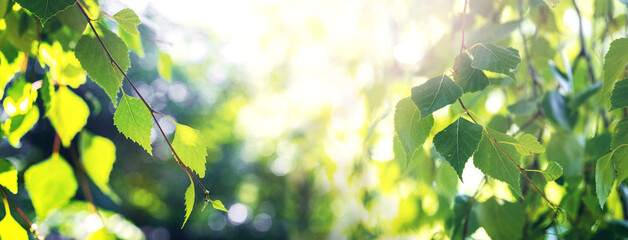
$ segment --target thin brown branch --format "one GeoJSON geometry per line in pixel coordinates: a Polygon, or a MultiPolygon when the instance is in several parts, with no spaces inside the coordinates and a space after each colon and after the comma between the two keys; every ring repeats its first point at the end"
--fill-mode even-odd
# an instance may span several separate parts
{"type": "MultiPolygon", "coordinates": [[[[519,27],[519,31],[522,38],[524,56],[526,60],[527,68],[531,78],[533,84],[532,88],[533,92],[534,97],[538,96],[537,89],[540,85],[536,75],[536,71],[534,67],[533,67],[530,59],[530,55],[527,44],[527,40],[522,28],[523,18],[523,5],[522,0],[518,0],[519,10],[519,21],[520,19],[519,27]]],[[[537,107],[540,107],[540,104],[538,104],[537,107]]]]}
{"type": "Polygon", "coordinates": [[[518,131],[513,134],[513,136],[515,136],[522,132],[524,130],[528,127],[539,117],[543,115],[539,108],[536,114],[527,121],[520,127],[518,131]]]}
{"type": "Polygon", "coordinates": [[[592,83],[596,82],[596,80],[593,67],[589,53],[586,50],[586,46],[584,36],[583,27],[582,16],[579,8],[576,2],[576,0],[572,0],[573,5],[577,14],[578,18],[579,38],[581,47],[580,54],[580,55],[584,57],[587,64],[588,74],[590,78],[592,83]]]}

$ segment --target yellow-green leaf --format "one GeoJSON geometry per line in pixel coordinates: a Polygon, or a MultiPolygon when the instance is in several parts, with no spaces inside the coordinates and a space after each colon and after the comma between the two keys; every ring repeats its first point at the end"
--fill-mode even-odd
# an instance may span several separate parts
{"type": "Polygon", "coordinates": [[[185,214],[185,218],[181,228],[183,228],[189,217],[193,209],[195,200],[194,184],[191,178],[190,179],[190,185],[187,189],[185,193],[185,209],[186,213],[185,214]]]}
{"type": "Polygon", "coordinates": [[[28,131],[32,129],[39,119],[39,111],[37,106],[32,106],[26,114],[22,115],[17,115],[10,118],[1,126],[6,135],[7,139],[12,146],[18,148],[20,145],[20,140],[28,131]]]}
{"type": "Polygon", "coordinates": [[[523,155],[531,155],[545,152],[545,148],[538,142],[537,138],[530,134],[525,134],[517,138],[516,142],[510,142],[504,141],[499,143],[509,144],[513,145],[518,152],[523,155]]]}
{"type": "Polygon", "coordinates": [[[18,223],[15,220],[11,215],[9,206],[6,198],[3,198],[5,210],[5,214],[4,218],[0,222],[0,239],[19,240],[29,240],[28,235],[25,229],[18,223]]]}
{"type": "Polygon", "coordinates": [[[129,49],[130,50],[134,52],[141,58],[145,56],[140,35],[134,35],[127,32],[123,30],[121,26],[118,27],[118,32],[119,36],[125,43],[129,49]]]}
{"type": "Polygon", "coordinates": [[[596,187],[596,192],[599,202],[600,206],[603,207],[611,191],[614,184],[616,178],[615,167],[611,158],[612,154],[608,153],[597,160],[596,165],[595,175],[596,187]]]}
{"type": "Polygon", "coordinates": [[[544,177],[547,181],[553,181],[559,178],[563,173],[563,168],[558,163],[551,161],[547,163],[549,164],[548,165],[545,170],[542,171],[542,173],[544,177]]]}
{"type": "Polygon", "coordinates": [[[228,212],[228,210],[224,207],[223,203],[219,200],[209,200],[211,203],[213,208],[219,210],[226,212],[228,212]]]}
{"type": "Polygon", "coordinates": [[[82,131],[79,144],[83,165],[86,172],[92,180],[101,190],[104,193],[116,202],[119,202],[119,198],[111,189],[109,183],[109,176],[116,159],[116,148],[112,141],[104,137],[92,134],[86,131],[82,131]]]}
{"type": "Polygon", "coordinates": [[[520,170],[518,166],[520,163],[521,156],[512,144],[517,141],[509,135],[504,134],[487,127],[477,149],[474,155],[474,165],[485,174],[498,180],[507,183],[516,195],[522,197],[520,182],[520,170]]]}
{"type": "Polygon", "coordinates": [[[65,86],[60,86],[54,97],[54,101],[48,114],[51,123],[58,133],[61,139],[63,146],[68,147],[70,146],[72,140],[77,133],[82,130],[86,123],[89,115],[89,108],[83,99],[78,96],[65,86]]]}
{"type": "Polygon", "coordinates": [[[33,0],[16,0],[22,7],[28,10],[40,19],[41,26],[44,26],[47,21],[51,18],[56,15],[60,12],[73,5],[77,1],[71,0],[41,0],[37,1],[33,0]]]}
{"type": "Polygon", "coordinates": [[[39,221],[45,220],[50,211],[61,207],[67,204],[74,195],[78,187],[72,167],[58,154],[54,154],[49,158],[28,168],[24,174],[25,187],[28,192],[39,221]]]}
{"type": "Polygon", "coordinates": [[[152,117],[150,112],[141,99],[135,98],[124,94],[120,101],[120,103],[114,114],[114,124],[120,132],[130,139],[134,141],[144,148],[152,156],[152,148],[150,139],[152,127],[152,117]]]}
{"type": "Polygon", "coordinates": [[[116,238],[116,236],[108,232],[105,228],[101,228],[101,229],[90,234],[86,239],[87,240],[115,240],[116,238]]]}
{"type": "Polygon", "coordinates": [[[0,185],[3,186],[9,190],[14,194],[17,194],[18,190],[17,177],[17,171],[14,165],[9,160],[1,159],[0,159],[0,185]]]}
{"type": "Polygon", "coordinates": [[[175,135],[172,145],[174,149],[177,153],[181,161],[192,170],[196,172],[202,179],[205,175],[206,166],[205,168],[207,154],[206,145],[199,131],[185,125],[177,123],[175,135]]]}
{"type": "Polygon", "coordinates": [[[140,19],[139,18],[135,13],[134,11],[128,8],[126,8],[116,13],[113,17],[123,29],[127,32],[135,35],[139,35],[139,31],[137,29],[137,25],[141,23],[140,19]]]}
{"type": "Polygon", "coordinates": [[[159,74],[167,80],[171,82],[172,80],[172,69],[171,71],[172,61],[171,56],[165,53],[161,52],[160,51],[158,62],[158,70],[159,74]]]}

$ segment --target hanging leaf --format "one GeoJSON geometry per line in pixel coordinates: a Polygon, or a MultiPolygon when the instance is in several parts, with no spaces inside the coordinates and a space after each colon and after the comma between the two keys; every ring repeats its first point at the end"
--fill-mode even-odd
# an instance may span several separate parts
{"type": "Polygon", "coordinates": [[[185,193],[185,212],[186,210],[184,221],[181,228],[183,228],[189,217],[193,209],[195,200],[194,184],[191,178],[190,179],[190,185],[187,189],[185,193]]]}
{"type": "Polygon", "coordinates": [[[611,159],[612,154],[608,153],[597,160],[596,165],[595,177],[596,185],[596,192],[600,205],[602,209],[611,191],[615,181],[616,177],[615,168],[612,160],[611,159]]]}
{"type": "Polygon", "coordinates": [[[470,92],[474,92],[482,90],[489,85],[489,81],[487,77],[483,71],[478,69],[472,68],[471,63],[471,59],[467,52],[463,52],[456,60],[457,64],[459,60],[459,64],[458,75],[454,77],[456,77],[456,83],[462,88],[464,93],[470,92]],[[461,57],[461,59],[457,59],[461,57]]]}
{"type": "Polygon", "coordinates": [[[538,142],[537,138],[533,136],[530,134],[525,134],[519,137],[518,137],[516,142],[498,142],[501,144],[509,144],[513,145],[518,152],[523,155],[531,155],[545,152],[545,148],[538,142]]]}
{"type": "Polygon", "coordinates": [[[53,154],[50,158],[34,165],[27,169],[24,174],[24,183],[30,197],[39,221],[44,221],[50,211],[61,207],[67,204],[74,195],[78,187],[72,167],[62,157],[57,154],[53,154]]]}
{"type": "Polygon", "coordinates": [[[614,149],[623,144],[628,144],[628,119],[624,119],[616,124],[612,137],[611,144],[611,149],[614,149]]]}
{"type": "Polygon", "coordinates": [[[573,98],[569,100],[568,107],[571,109],[576,109],[582,104],[596,93],[602,88],[602,83],[600,82],[596,82],[596,83],[591,85],[584,90],[580,92],[573,98]]]}
{"type": "Polygon", "coordinates": [[[207,151],[205,142],[199,131],[182,124],[177,123],[175,135],[172,145],[174,149],[177,153],[181,161],[192,170],[196,172],[202,179],[205,176],[207,151]]]}
{"type": "Polygon", "coordinates": [[[141,22],[139,18],[134,11],[128,8],[127,8],[120,11],[113,15],[113,17],[124,30],[129,33],[135,35],[139,35],[139,31],[138,31],[137,27],[141,22]]]}
{"type": "Polygon", "coordinates": [[[541,105],[545,116],[553,122],[558,123],[564,130],[571,131],[571,125],[568,119],[569,114],[566,101],[564,97],[557,92],[559,91],[550,91],[544,97],[541,105]]]}
{"type": "Polygon", "coordinates": [[[5,214],[3,219],[0,222],[0,239],[21,240],[28,240],[29,238],[27,233],[25,229],[17,222],[15,220],[11,215],[10,208],[6,199],[7,198],[3,198],[4,206],[5,210],[4,211],[5,214]]]}
{"type": "Polygon", "coordinates": [[[114,114],[114,124],[120,133],[124,134],[127,138],[132,140],[141,146],[152,156],[152,149],[150,137],[153,125],[152,124],[152,117],[150,111],[144,104],[141,99],[132,97],[125,94],[120,100],[120,103],[114,114]]]}
{"type": "Polygon", "coordinates": [[[518,50],[512,48],[508,48],[489,43],[479,43],[468,49],[472,56],[472,60],[471,65],[473,68],[490,71],[492,72],[505,74],[515,80],[514,72],[518,67],[521,61],[518,50]]]}
{"type": "Polygon", "coordinates": [[[127,32],[123,30],[121,26],[118,26],[118,32],[119,36],[125,43],[129,49],[130,50],[136,53],[138,57],[143,58],[145,56],[140,35],[134,35],[127,32]]]}
{"type": "Polygon", "coordinates": [[[616,83],[612,91],[611,100],[611,107],[610,111],[620,108],[627,107],[628,105],[628,78],[626,78],[616,83]]]}
{"type": "Polygon", "coordinates": [[[493,239],[498,240],[506,239],[511,240],[517,240],[522,238],[522,235],[525,224],[525,207],[517,203],[512,203],[500,201],[499,202],[493,197],[484,202],[478,204],[474,210],[476,214],[481,226],[485,229],[487,234],[493,239]]]}
{"type": "Polygon", "coordinates": [[[610,46],[604,58],[603,68],[604,82],[602,89],[602,98],[608,95],[611,91],[618,77],[625,71],[625,67],[628,63],[628,55],[624,53],[628,52],[628,38],[619,38],[610,43],[610,46]]]}
{"type": "Polygon", "coordinates": [[[55,95],[54,101],[50,110],[48,113],[48,118],[55,129],[58,133],[64,147],[69,147],[73,138],[78,132],[82,130],[86,123],[89,115],[89,108],[82,98],[78,96],[65,86],[60,86],[55,95]]]}
{"type": "Polygon", "coordinates": [[[106,138],[97,135],[93,135],[87,131],[83,131],[80,138],[79,147],[82,161],[85,171],[99,189],[117,203],[120,201],[119,197],[112,191],[109,185],[109,177],[114,164],[116,160],[116,148],[112,141],[106,138]]]}
{"type": "Polygon", "coordinates": [[[229,212],[224,206],[222,202],[219,200],[209,200],[211,203],[213,208],[219,210],[226,212],[229,212]]]}
{"type": "Polygon", "coordinates": [[[541,97],[537,95],[537,97],[528,98],[528,99],[521,100],[507,107],[508,111],[511,113],[519,115],[528,115],[533,113],[534,112],[541,97]]]}
{"type": "Polygon", "coordinates": [[[50,18],[51,18],[72,5],[77,1],[73,0],[57,0],[53,1],[49,0],[38,0],[40,1],[32,0],[14,0],[18,3],[24,8],[31,12],[40,19],[41,24],[42,28],[50,18]]]}
{"type": "Polygon", "coordinates": [[[411,98],[418,108],[423,118],[427,117],[433,112],[441,108],[453,103],[462,96],[462,89],[451,79],[445,75],[443,75],[438,77],[432,78],[423,84],[412,88],[411,91],[411,98]]]}
{"type": "Polygon", "coordinates": [[[159,55],[158,64],[157,68],[160,75],[170,82],[172,82],[172,66],[172,61],[171,56],[163,52],[160,52],[159,55]]]}
{"type": "Polygon", "coordinates": [[[432,116],[421,118],[421,114],[410,98],[404,98],[397,103],[394,118],[394,122],[395,130],[404,148],[406,158],[406,162],[410,160],[415,150],[424,143],[429,135],[434,122],[434,120],[432,116]]]}
{"type": "Polygon", "coordinates": [[[33,104],[37,98],[37,91],[32,88],[32,84],[28,82],[22,77],[20,77],[10,86],[6,94],[3,104],[4,109],[10,117],[26,114],[31,108],[33,104]]]}
{"type": "MultiPolygon", "coordinates": [[[[98,40],[94,37],[87,35],[83,35],[76,44],[75,53],[76,57],[91,79],[97,83],[108,95],[115,107],[117,104],[117,97],[119,89],[122,85],[123,75],[111,62],[108,56],[98,40]]],[[[102,33],[100,36],[103,42],[114,59],[125,73],[130,66],[130,62],[128,54],[128,50],[123,40],[119,38],[116,34],[103,27],[100,28],[102,33]]]]}
{"type": "Polygon", "coordinates": [[[20,148],[20,140],[28,131],[32,129],[39,119],[39,111],[37,106],[32,106],[28,112],[24,115],[17,115],[10,118],[6,120],[2,127],[2,128],[6,135],[7,139],[12,146],[16,148],[20,148]]]}
{"type": "Polygon", "coordinates": [[[542,171],[542,173],[546,181],[553,181],[557,179],[562,176],[563,172],[563,169],[558,163],[550,161],[549,163],[548,161],[548,165],[545,170],[542,171]]]}
{"type": "Polygon", "coordinates": [[[519,153],[515,148],[512,143],[516,143],[516,140],[512,137],[506,134],[501,133],[487,127],[483,133],[484,135],[480,142],[477,150],[473,156],[474,158],[474,165],[485,174],[498,180],[508,184],[516,195],[522,197],[520,185],[520,171],[519,166],[521,157],[519,153]]]}
{"type": "Polygon", "coordinates": [[[617,180],[618,182],[622,182],[627,176],[628,178],[628,144],[623,144],[625,145],[620,145],[620,146],[613,150],[612,154],[611,159],[615,165],[615,167],[617,175],[617,180]]]}
{"type": "Polygon", "coordinates": [[[462,182],[462,175],[466,162],[473,154],[475,152],[482,137],[482,132],[483,128],[481,125],[475,124],[461,117],[457,119],[457,120],[435,135],[433,139],[434,145],[436,149],[450,164],[454,168],[460,179],[462,182]]]}
{"type": "Polygon", "coordinates": [[[54,42],[53,45],[42,43],[39,50],[40,62],[42,66],[47,65],[49,68],[50,77],[56,80],[59,85],[68,85],[73,88],[77,88],[86,82],[86,75],[80,63],[72,51],[65,52],[59,42],[54,42]]]}
{"type": "Polygon", "coordinates": [[[6,188],[14,194],[17,194],[18,190],[17,175],[17,171],[13,163],[8,160],[4,159],[0,159],[0,185],[6,188]]]}

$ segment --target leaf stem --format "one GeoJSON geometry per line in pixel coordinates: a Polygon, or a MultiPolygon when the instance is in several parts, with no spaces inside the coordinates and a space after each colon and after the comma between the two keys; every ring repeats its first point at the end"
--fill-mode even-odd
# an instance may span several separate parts
{"type": "MultiPolygon", "coordinates": [[[[178,164],[182,167],[190,177],[192,177],[197,184],[203,191],[207,195],[208,191],[205,187],[200,181],[184,163],[183,163],[171,144],[161,126],[157,120],[155,114],[155,110],[152,109],[148,103],[140,93],[130,79],[115,60],[102,40],[91,21],[87,21],[90,27],[98,40],[105,51],[111,63],[113,63],[116,67],[122,74],[126,80],[131,86],[134,91],[142,101],[147,108],[148,108],[155,123],[162,135],[172,152],[176,159],[178,164]]],[[[79,7],[86,19],[90,20],[90,19],[81,3],[77,0],[79,7]]]]}

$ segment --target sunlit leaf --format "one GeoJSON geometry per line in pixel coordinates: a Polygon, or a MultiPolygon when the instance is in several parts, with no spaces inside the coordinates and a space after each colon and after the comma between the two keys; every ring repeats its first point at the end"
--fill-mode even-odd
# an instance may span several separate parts
{"type": "Polygon", "coordinates": [[[624,119],[616,124],[616,125],[613,132],[611,144],[611,149],[614,149],[623,144],[628,144],[628,119],[624,119]]]}
{"type": "Polygon", "coordinates": [[[77,133],[82,130],[86,123],[89,115],[89,109],[84,100],[73,92],[68,88],[61,85],[55,95],[55,99],[49,112],[48,113],[48,118],[55,129],[58,133],[64,147],[70,146],[72,140],[77,133]]]}
{"type": "Polygon", "coordinates": [[[517,203],[512,203],[500,201],[498,202],[494,197],[484,202],[478,204],[474,210],[481,225],[486,231],[491,238],[491,239],[500,240],[504,239],[513,240],[517,240],[522,238],[522,235],[525,224],[525,207],[517,203]]]}
{"type": "Polygon", "coordinates": [[[476,69],[471,67],[471,59],[467,53],[468,52],[463,52],[456,60],[456,64],[459,64],[458,74],[455,78],[456,82],[463,90],[463,92],[474,92],[482,90],[488,86],[489,84],[488,78],[482,70],[476,69]]]}
{"type": "MultiPolygon", "coordinates": [[[[83,33],[87,25],[87,21],[84,16],[78,4],[72,6],[59,13],[57,17],[58,17],[59,21],[72,30],[78,33],[83,33]]],[[[98,17],[96,16],[90,15],[92,17],[98,17]]]]}
{"type": "Polygon", "coordinates": [[[18,3],[24,8],[28,10],[40,19],[41,25],[44,26],[48,20],[62,11],[69,7],[77,1],[71,0],[14,0],[18,3]]]}
{"type": "Polygon", "coordinates": [[[516,143],[516,140],[511,136],[495,131],[487,127],[483,137],[480,142],[477,150],[473,156],[474,158],[474,165],[485,174],[496,179],[504,182],[509,185],[516,195],[522,196],[520,184],[520,170],[518,166],[521,157],[519,153],[512,144],[506,144],[503,142],[516,143]]]}
{"type": "Polygon", "coordinates": [[[24,183],[30,197],[39,221],[45,220],[50,211],[61,207],[67,204],[74,195],[78,187],[72,167],[62,157],[57,154],[53,154],[50,158],[34,165],[27,169],[24,174],[24,183]]]}
{"type": "Polygon", "coordinates": [[[139,35],[139,31],[137,29],[137,25],[141,23],[141,22],[139,18],[135,13],[134,11],[128,8],[127,8],[120,11],[113,15],[113,17],[118,23],[125,31],[134,35],[139,35]]]}
{"type": "Polygon", "coordinates": [[[628,51],[628,38],[618,38],[611,42],[608,50],[604,57],[603,69],[604,83],[602,89],[602,97],[607,96],[611,91],[615,83],[620,76],[624,72],[625,67],[628,63],[628,54],[624,54],[628,51]]]}
{"type": "Polygon", "coordinates": [[[172,80],[172,69],[171,71],[172,65],[172,60],[170,56],[171,55],[165,54],[167,53],[160,52],[159,55],[158,64],[157,68],[160,75],[167,80],[171,82],[172,80]]]}
{"type": "Polygon", "coordinates": [[[136,53],[138,57],[142,58],[145,56],[140,35],[134,35],[127,32],[123,30],[121,26],[118,26],[118,32],[119,36],[125,43],[129,49],[130,50],[136,53]]]}
{"type": "Polygon", "coordinates": [[[226,212],[228,212],[228,210],[224,207],[223,203],[219,200],[210,200],[211,203],[213,208],[219,210],[226,212]]]}
{"type": "Polygon", "coordinates": [[[610,153],[603,156],[597,160],[596,165],[595,175],[596,187],[596,192],[600,205],[603,209],[603,207],[611,191],[614,184],[616,178],[615,167],[611,158],[611,153],[610,153]]]}
{"type": "MultiPolygon", "coordinates": [[[[20,62],[16,63],[17,61],[21,62],[24,57],[24,55],[23,54],[19,54],[19,56],[15,63],[9,63],[4,54],[0,50],[0,100],[4,95],[4,93],[6,85],[20,68],[20,62]]],[[[5,111],[7,111],[6,106],[5,107],[5,111]]]]}
{"type": "Polygon", "coordinates": [[[509,142],[500,142],[500,143],[513,145],[518,152],[523,155],[531,155],[545,152],[545,148],[538,142],[537,138],[533,136],[530,134],[525,134],[519,137],[518,137],[516,142],[515,143],[509,142]]]}
{"type": "Polygon", "coordinates": [[[100,230],[94,232],[87,236],[86,240],[115,240],[116,238],[116,236],[108,232],[105,228],[101,228],[100,230]]]}
{"type": "Polygon", "coordinates": [[[611,107],[610,111],[628,106],[628,78],[626,78],[616,83],[612,91],[611,100],[611,107]]]}
{"type": "Polygon", "coordinates": [[[434,121],[433,117],[429,116],[425,118],[421,118],[421,114],[410,98],[404,98],[397,103],[394,118],[395,130],[404,148],[406,158],[406,162],[410,160],[416,148],[423,144],[429,135],[434,121]]]}
{"type": "Polygon", "coordinates": [[[483,126],[473,123],[461,117],[457,119],[457,120],[435,135],[433,141],[436,149],[450,164],[455,170],[461,180],[462,180],[462,175],[466,162],[473,154],[475,152],[482,137],[483,126]]]}
{"type": "Polygon", "coordinates": [[[194,129],[182,124],[177,123],[175,135],[172,145],[174,149],[177,153],[181,161],[192,170],[198,174],[202,178],[205,176],[207,151],[205,142],[201,134],[198,130],[194,129]]]}
{"type": "Polygon", "coordinates": [[[439,109],[455,102],[458,98],[462,96],[462,89],[451,79],[445,75],[444,75],[430,79],[421,85],[413,87],[411,90],[411,98],[418,108],[423,118],[428,116],[433,112],[439,109]]]}
{"type": "Polygon", "coordinates": [[[472,56],[471,66],[474,68],[504,74],[510,77],[514,80],[515,78],[514,73],[521,61],[518,50],[512,48],[508,48],[489,43],[479,43],[468,49],[472,56]]]}
{"type": "Polygon", "coordinates": [[[152,156],[152,149],[150,137],[153,125],[152,124],[152,117],[150,111],[144,104],[141,99],[135,98],[124,94],[120,100],[120,103],[114,114],[114,124],[120,132],[130,139],[134,141],[144,148],[152,156]]]}
{"type": "MultiPolygon", "coordinates": [[[[109,96],[114,106],[117,106],[117,96],[119,89],[122,85],[123,75],[111,62],[105,51],[95,36],[83,35],[76,45],[75,51],[76,57],[91,79],[97,83],[109,96]]],[[[116,34],[103,27],[100,28],[102,33],[100,37],[115,61],[116,61],[122,70],[126,72],[130,65],[128,50],[123,40],[119,38],[116,34]]]]}
{"type": "Polygon", "coordinates": [[[563,172],[563,169],[558,163],[549,161],[551,162],[548,162],[548,165],[545,170],[542,171],[542,173],[544,177],[547,181],[553,181],[557,179],[562,176],[563,172]]]}
{"type": "Polygon", "coordinates": [[[49,73],[51,78],[61,85],[68,85],[73,88],[77,88],[81,85],[86,82],[86,74],[74,53],[70,51],[65,52],[59,42],[54,42],[52,46],[45,43],[42,43],[39,50],[41,63],[45,63],[49,68],[49,73]]]}
{"type": "Polygon", "coordinates": [[[6,120],[2,127],[6,135],[7,139],[12,146],[16,148],[20,147],[20,140],[28,131],[32,129],[39,119],[39,111],[37,106],[32,106],[26,114],[22,115],[17,115],[10,118],[6,120]]]}
{"type": "Polygon", "coordinates": [[[17,194],[18,190],[17,175],[17,171],[14,165],[8,160],[4,159],[0,159],[0,185],[3,186],[12,192],[12,193],[17,194]]]}
{"type": "Polygon", "coordinates": [[[0,222],[0,239],[21,240],[28,240],[29,238],[27,233],[25,229],[17,222],[15,220],[11,215],[10,208],[6,199],[7,198],[3,198],[4,205],[5,209],[5,214],[4,218],[0,222]]]}
{"type": "Polygon", "coordinates": [[[8,114],[11,118],[13,116],[26,114],[31,108],[37,97],[37,91],[32,88],[32,84],[28,82],[23,78],[17,78],[9,88],[4,99],[3,104],[4,109],[8,114]]]}
{"type": "Polygon", "coordinates": [[[182,228],[184,227],[193,209],[195,200],[194,183],[190,177],[190,185],[187,189],[185,193],[185,212],[186,210],[184,221],[181,227],[182,228]]]}
{"type": "Polygon", "coordinates": [[[116,160],[116,148],[112,141],[106,138],[97,135],[93,135],[85,130],[81,133],[79,145],[82,160],[85,171],[96,185],[108,196],[114,201],[119,202],[119,198],[111,189],[109,185],[109,176],[116,160]]]}

